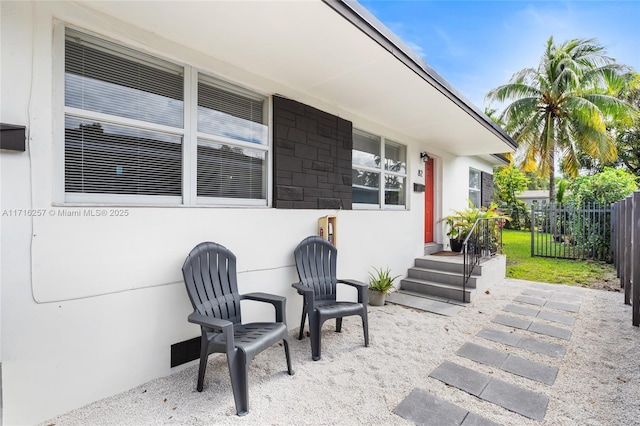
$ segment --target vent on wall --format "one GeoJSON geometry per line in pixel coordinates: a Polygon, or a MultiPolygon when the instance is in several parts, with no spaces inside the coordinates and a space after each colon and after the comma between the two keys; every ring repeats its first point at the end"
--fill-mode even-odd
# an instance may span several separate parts
{"type": "Polygon", "coordinates": [[[0,149],[6,150],[25,152],[26,131],[26,127],[22,126],[0,123],[0,149]]]}
{"type": "Polygon", "coordinates": [[[201,337],[197,337],[192,339],[181,342],[171,345],[171,360],[170,360],[172,368],[196,359],[199,359],[200,355],[200,345],[201,337]]]}

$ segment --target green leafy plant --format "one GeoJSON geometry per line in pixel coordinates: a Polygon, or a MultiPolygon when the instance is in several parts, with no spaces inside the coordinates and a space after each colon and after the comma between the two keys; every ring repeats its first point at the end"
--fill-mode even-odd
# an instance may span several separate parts
{"type": "Polygon", "coordinates": [[[371,272],[369,274],[369,289],[381,292],[387,296],[394,287],[393,283],[400,275],[394,276],[396,277],[391,277],[391,273],[389,268],[383,269],[382,268],[378,269],[374,267],[375,273],[371,272]]]}
{"type": "Polygon", "coordinates": [[[469,201],[469,207],[462,210],[453,210],[453,214],[444,217],[440,220],[445,222],[448,226],[447,236],[451,239],[457,239],[460,241],[464,240],[470,233],[476,220],[483,218],[487,218],[500,219],[504,221],[509,221],[512,219],[507,215],[503,214],[493,202],[489,208],[484,207],[480,208],[474,207],[469,201]]]}

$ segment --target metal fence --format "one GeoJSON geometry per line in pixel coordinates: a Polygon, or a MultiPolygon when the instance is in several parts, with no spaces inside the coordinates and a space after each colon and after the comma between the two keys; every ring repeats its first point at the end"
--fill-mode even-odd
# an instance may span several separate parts
{"type": "Polygon", "coordinates": [[[492,218],[478,218],[473,225],[471,230],[465,239],[462,244],[463,260],[463,293],[462,291],[463,302],[467,302],[466,297],[466,286],[476,266],[480,263],[481,259],[490,257],[498,253],[502,253],[502,230],[504,223],[504,219],[492,218]]]}
{"type": "Polygon", "coordinates": [[[613,204],[614,223],[612,237],[613,261],[621,281],[621,286],[624,290],[625,304],[632,304],[632,324],[640,327],[640,191],[636,191],[630,196],[613,204]]]}
{"type": "Polygon", "coordinates": [[[533,204],[531,214],[531,256],[547,257],[567,259],[591,259],[605,261],[611,261],[611,235],[612,221],[611,206],[597,203],[586,203],[579,206],[573,206],[551,203],[533,204]]]}

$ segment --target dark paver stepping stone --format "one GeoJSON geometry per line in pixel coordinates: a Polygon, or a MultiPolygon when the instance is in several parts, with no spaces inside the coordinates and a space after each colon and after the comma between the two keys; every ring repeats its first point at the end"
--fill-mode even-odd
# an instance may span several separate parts
{"type": "Polygon", "coordinates": [[[536,317],[546,320],[572,326],[575,325],[576,319],[573,317],[553,312],[545,311],[540,310],[536,317]]]}
{"type": "Polygon", "coordinates": [[[557,327],[540,323],[534,322],[529,326],[528,331],[529,331],[562,339],[566,340],[570,340],[572,333],[571,331],[564,328],[557,327]]]}
{"type": "Polygon", "coordinates": [[[421,389],[416,388],[392,411],[396,414],[418,425],[432,426],[451,425],[461,425],[468,415],[468,411],[456,405],[431,395],[427,392],[421,389]]]}
{"type": "Polygon", "coordinates": [[[553,385],[557,376],[558,368],[535,362],[510,354],[509,355],[500,368],[508,372],[549,385],[553,385]]]}
{"type": "Polygon", "coordinates": [[[501,406],[509,410],[535,420],[543,420],[545,415],[549,400],[547,396],[534,392],[528,390],[501,380],[493,378],[482,392],[480,398],[501,406]]]}
{"type": "Polygon", "coordinates": [[[500,424],[494,422],[478,415],[470,412],[464,420],[461,426],[500,426],[500,424]]]}
{"type": "Polygon", "coordinates": [[[537,353],[557,358],[563,357],[566,352],[566,348],[562,345],[541,341],[533,338],[523,337],[517,334],[488,328],[484,328],[477,333],[477,336],[493,341],[528,350],[537,353]]]}
{"type": "Polygon", "coordinates": [[[565,311],[574,313],[578,313],[580,308],[580,306],[579,305],[562,302],[551,301],[547,301],[544,305],[545,307],[553,309],[565,311]]]}
{"type": "Polygon", "coordinates": [[[514,313],[527,316],[532,316],[534,317],[538,315],[540,311],[537,309],[530,308],[523,306],[511,304],[504,306],[503,311],[514,313]]]}
{"type": "Polygon", "coordinates": [[[511,327],[527,330],[532,323],[531,320],[522,319],[510,316],[504,315],[496,315],[492,320],[492,322],[511,327]]]}
{"type": "Polygon", "coordinates": [[[430,373],[430,377],[437,379],[447,384],[455,387],[475,396],[479,396],[482,391],[487,385],[491,379],[491,377],[473,370],[445,360],[443,363],[430,373]]]}
{"type": "Polygon", "coordinates": [[[517,345],[521,338],[519,335],[489,328],[484,328],[477,333],[477,336],[493,341],[500,343],[506,344],[512,346],[517,346],[517,345]]]}
{"type": "Polygon", "coordinates": [[[578,295],[569,294],[561,293],[555,293],[549,298],[554,301],[567,302],[574,303],[578,303],[578,304],[582,302],[582,297],[578,295]]]}
{"type": "Polygon", "coordinates": [[[509,354],[479,345],[467,342],[455,353],[460,356],[461,356],[486,365],[498,368],[500,368],[509,355],[509,354]]]}
{"type": "Polygon", "coordinates": [[[546,305],[544,304],[547,303],[547,300],[526,296],[515,296],[514,301],[540,306],[546,305]]]}
{"type": "Polygon", "coordinates": [[[554,383],[558,372],[558,368],[535,362],[513,355],[479,345],[467,342],[455,353],[459,356],[464,357],[482,364],[501,369],[510,373],[543,383],[550,385],[554,383]]]}
{"type": "Polygon", "coordinates": [[[521,293],[524,295],[533,296],[537,297],[546,298],[544,299],[551,297],[553,294],[553,292],[549,291],[533,289],[526,289],[521,293]]]}
{"type": "Polygon", "coordinates": [[[517,344],[517,347],[531,351],[537,353],[557,358],[563,357],[566,352],[565,346],[557,344],[545,342],[532,338],[522,337],[517,344]]]}

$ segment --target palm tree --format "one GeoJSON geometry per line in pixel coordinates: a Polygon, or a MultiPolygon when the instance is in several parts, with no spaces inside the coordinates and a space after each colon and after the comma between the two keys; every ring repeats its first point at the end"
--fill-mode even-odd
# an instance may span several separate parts
{"type": "Polygon", "coordinates": [[[617,97],[615,91],[626,84],[630,70],[605,55],[604,48],[593,39],[575,39],[556,45],[550,37],[538,68],[527,68],[513,75],[509,82],[490,91],[487,95],[487,100],[505,103],[511,101],[505,108],[499,118],[506,123],[505,130],[520,144],[524,172],[539,169],[541,173],[550,177],[550,200],[555,199],[555,179],[556,157],[562,159],[560,165],[562,172],[570,176],[576,176],[580,168],[578,154],[583,152],[602,161],[609,161],[617,157],[615,141],[605,125],[609,122],[631,121],[638,111],[630,105],[617,97]]]}

